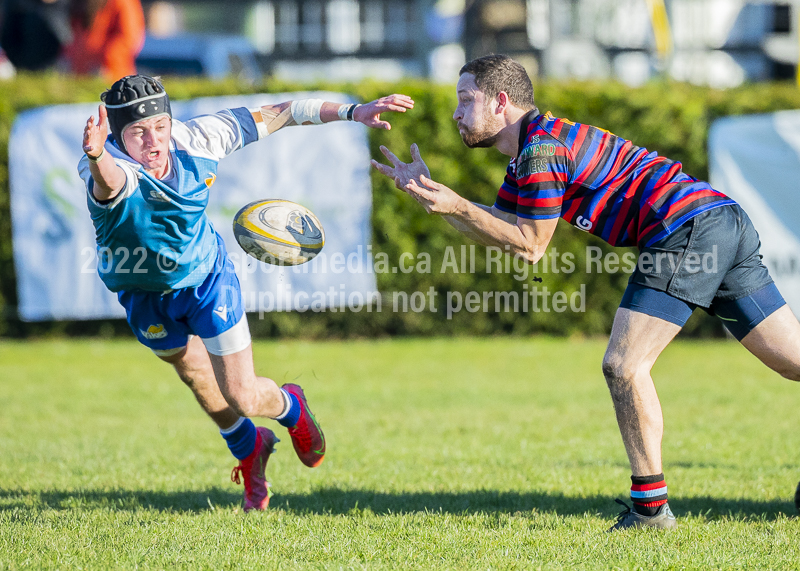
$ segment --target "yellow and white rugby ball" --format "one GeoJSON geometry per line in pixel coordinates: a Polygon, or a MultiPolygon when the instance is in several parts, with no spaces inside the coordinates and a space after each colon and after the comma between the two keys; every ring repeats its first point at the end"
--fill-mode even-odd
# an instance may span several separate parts
{"type": "Polygon", "coordinates": [[[246,253],[262,262],[279,265],[299,265],[313,259],[324,247],[324,231],[318,218],[309,210],[301,205],[286,200],[276,199],[268,199],[253,202],[243,207],[234,217],[233,226],[234,236],[239,244],[246,253]]]}

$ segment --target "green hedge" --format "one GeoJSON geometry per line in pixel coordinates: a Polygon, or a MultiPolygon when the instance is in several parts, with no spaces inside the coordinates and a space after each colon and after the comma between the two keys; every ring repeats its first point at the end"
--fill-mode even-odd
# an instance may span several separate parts
{"type": "MultiPolygon", "coordinates": [[[[586,245],[600,246],[605,254],[613,251],[600,241],[561,223],[551,246],[562,252],[573,252],[577,270],[571,274],[537,271],[542,284],[532,282],[533,274],[520,282],[513,273],[485,273],[484,248],[476,248],[476,274],[440,272],[446,247],[470,244],[440,219],[426,214],[412,199],[395,189],[387,178],[373,174],[373,253],[384,252],[395,266],[404,252],[431,254],[431,273],[378,273],[378,287],[385,294],[382,312],[273,313],[250,321],[255,336],[285,335],[307,337],[413,334],[431,335],[516,333],[597,334],[608,332],[628,275],[624,273],[584,273],[586,245]],[[448,292],[521,291],[534,285],[571,294],[585,285],[585,312],[460,312],[446,320],[444,302],[448,292]],[[437,294],[437,312],[394,312],[391,308],[393,292],[428,292],[431,286],[437,294]]],[[[800,107],[800,91],[792,84],[762,84],[721,91],[670,83],[654,83],[635,90],[616,83],[547,82],[536,85],[536,98],[540,108],[575,121],[598,125],[682,163],[686,172],[704,180],[709,175],[706,147],[709,126],[716,118],[729,115],[763,113],[800,107]]],[[[454,88],[415,81],[392,84],[364,83],[356,85],[290,85],[270,81],[258,85],[166,78],[165,83],[173,99],[317,88],[348,92],[365,101],[394,91],[412,95],[417,105],[411,113],[392,117],[392,131],[370,131],[371,155],[381,157],[377,147],[383,143],[407,160],[410,143],[417,142],[435,178],[474,201],[491,205],[509,159],[493,150],[469,150],[464,147],[451,119],[455,103],[454,88]]],[[[46,334],[112,333],[127,331],[127,326],[120,321],[25,324],[16,319],[16,294],[11,243],[7,153],[8,137],[16,113],[42,105],[95,101],[105,87],[101,82],[57,75],[24,75],[0,84],[0,336],[22,336],[46,334]]],[[[718,335],[722,330],[713,320],[696,317],[687,328],[698,335],[718,335]]]]}

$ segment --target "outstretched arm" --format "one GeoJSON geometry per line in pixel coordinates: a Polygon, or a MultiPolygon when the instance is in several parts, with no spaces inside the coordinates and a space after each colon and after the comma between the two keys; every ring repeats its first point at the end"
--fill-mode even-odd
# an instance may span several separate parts
{"type": "Polygon", "coordinates": [[[296,100],[273,105],[262,106],[259,113],[254,110],[253,115],[263,136],[269,135],[282,128],[295,125],[321,124],[341,120],[349,120],[356,121],[373,128],[391,129],[390,123],[381,119],[381,114],[388,111],[395,112],[403,112],[414,107],[414,101],[408,96],[397,94],[393,94],[362,105],[333,103],[317,99],[296,100]]]}
{"type": "Polygon", "coordinates": [[[98,111],[98,117],[96,125],[94,116],[90,116],[85,126],[83,138],[83,150],[89,161],[89,166],[94,182],[92,193],[97,201],[105,201],[116,197],[126,183],[126,176],[124,171],[119,167],[111,156],[106,152],[104,147],[108,134],[107,111],[104,105],[100,105],[98,111]]]}
{"type": "Polygon", "coordinates": [[[396,186],[410,195],[425,208],[428,213],[439,214],[458,231],[484,245],[499,247],[511,246],[513,254],[519,255],[532,264],[537,262],[543,255],[555,230],[558,219],[530,220],[521,218],[501,212],[494,208],[472,203],[445,186],[435,182],[430,177],[430,173],[420,155],[418,147],[415,143],[411,148],[412,163],[404,163],[386,148],[381,146],[382,153],[392,162],[392,166],[384,165],[372,159],[371,164],[383,174],[394,179],[396,186]]]}
{"type": "Polygon", "coordinates": [[[531,264],[537,263],[544,253],[556,228],[558,218],[535,220],[516,217],[516,222],[511,222],[494,215],[493,211],[478,206],[468,201],[444,185],[422,176],[420,185],[413,179],[406,187],[407,192],[413,196],[418,196],[422,204],[429,213],[441,214],[447,219],[452,219],[463,225],[476,235],[478,241],[485,245],[499,247],[510,246],[513,254],[518,255],[531,264]]]}

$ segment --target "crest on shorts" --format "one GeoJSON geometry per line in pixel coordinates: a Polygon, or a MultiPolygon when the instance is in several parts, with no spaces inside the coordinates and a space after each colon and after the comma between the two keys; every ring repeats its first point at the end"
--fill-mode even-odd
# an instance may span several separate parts
{"type": "Polygon", "coordinates": [[[155,325],[151,325],[145,330],[140,330],[143,337],[150,340],[165,338],[168,334],[162,323],[155,325]]]}

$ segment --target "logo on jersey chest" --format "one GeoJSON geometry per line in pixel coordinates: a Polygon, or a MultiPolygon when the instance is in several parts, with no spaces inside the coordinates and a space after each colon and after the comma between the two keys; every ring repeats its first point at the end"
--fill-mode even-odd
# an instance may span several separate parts
{"type": "Polygon", "coordinates": [[[581,230],[589,232],[592,228],[593,224],[591,220],[587,219],[582,216],[578,216],[575,222],[575,226],[581,230]]]}
{"type": "Polygon", "coordinates": [[[204,179],[205,185],[206,183],[207,188],[210,188],[214,183],[216,179],[216,174],[210,172],[209,176],[204,179]]]}

